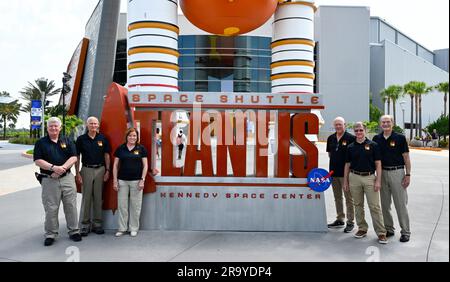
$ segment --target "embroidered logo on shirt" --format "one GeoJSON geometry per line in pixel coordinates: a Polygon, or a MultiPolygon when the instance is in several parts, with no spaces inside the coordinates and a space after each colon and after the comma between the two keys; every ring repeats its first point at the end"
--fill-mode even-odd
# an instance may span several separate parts
{"type": "Polygon", "coordinates": [[[347,146],[347,141],[345,140],[343,140],[342,143],[343,146],[347,146]]]}
{"type": "Polygon", "coordinates": [[[369,151],[370,149],[370,145],[368,144],[365,145],[365,150],[369,151]]]}
{"type": "Polygon", "coordinates": [[[97,141],[98,146],[102,147],[103,146],[103,142],[101,141],[97,141]]]}
{"type": "Polygon", "coordinates": [[[139,155],[139,150],[134,150],[133,153],[135,155],[139,155]]]}
{"type": "Polygon", "coordinates": [[[65,149],[67,147],[66,143],[62,142],[61,141],[60,145],[62,149],[65,149]]]}
{"type": "Polygon", "coordinates": [[[391,142],[390,140],[390,145],[391,147],[395,147],[396,144],[394,140],[392,140],[391,142]]]}

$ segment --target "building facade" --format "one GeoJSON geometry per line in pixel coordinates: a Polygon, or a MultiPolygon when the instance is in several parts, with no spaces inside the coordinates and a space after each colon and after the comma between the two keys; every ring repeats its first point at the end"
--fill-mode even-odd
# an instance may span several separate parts
{"type": "MultiPolygon", "coordinates": [[[[317,43],[315,51],[316,66],[314,91],[323,95],[326,109],[321,113],[325,121],[320,134],[322,139],[332,132],[332,121],[337,116],[343,116],[349,122],[369,119],[369,103],[372,95],[373,103],[383,111],[388,112],[379,95],[380,91],[393,84],[403,85],[412,80],[423,81],[432,86],[449,79],[448,72],[448,49],[433,51],[427,49],[382,19],[370,16],[370,9],[366,7],[340,6],[320,6],[315,15],[315,39],[317,43]]],[[[236,92],[271,92],[270,66],[272,53],[271,48],[271,39],[273,34],[272,19],[259,28],[243,36],[231,37],[214,36],[195,27],[182,15],[178,15],[180,30],[178,41],[180,56],[178,62],[180,69],[178,75],[180,91],[209,92],[213,91],[236,92]]],[[[83,118],[92,114],[97,115],[101,112],[103,96],[111,80],[125,86],[127,77],[127,15],[118,13],[118,1],[99,1],[99,5],[86,27],[86,37],[91,39],[80,97],[79,117],[83,118]]],[[[423,126],[434,121],[443,111],[443,97],[435,91],[423,97],[423,126]]],[[[409,98],[405,97],[397,101],[397,123],[401,126],[405,123],[409,123],[409,98]]]]}

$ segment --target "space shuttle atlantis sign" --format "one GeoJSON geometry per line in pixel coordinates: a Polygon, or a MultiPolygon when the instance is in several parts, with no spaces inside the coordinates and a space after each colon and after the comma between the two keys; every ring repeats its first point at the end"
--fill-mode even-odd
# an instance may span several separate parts
{"type": "Polygon", "coordinates": [[[326,231],[326,218],[323,194],[307,188],[307,175],[313,169],[318,167],[318,150],[310,137],[319,134],[319,119],[310,111],[324,109],[322,97],[314,92],[315,75],[314,46],[314,1],[276,0],[131,0],[128,5],[128,103],[141,133],[154,135],[157,126],[161,131],[161,155],[159,172],[155,171],[156,160],[155,139],[150,137],[142,142],[152,150],[152,192],[144,197],[141,225],[145,229],[279,231],[326,231]],[[273,18],[271,78],[272,93],[262,93],[180,92],[178,86],[179,59],[178,44],[179,31],[177,10],[179,3],[189,22],[210,33],[222,36],[238,36],[252,31],[273,18]],[[185,141],[177,136],[182,128],[185,141]],[[184,146],[180,155],[178,150],[181,142],[184,146]],[[180,120],[180,113],[186,117],[180,120]]]}

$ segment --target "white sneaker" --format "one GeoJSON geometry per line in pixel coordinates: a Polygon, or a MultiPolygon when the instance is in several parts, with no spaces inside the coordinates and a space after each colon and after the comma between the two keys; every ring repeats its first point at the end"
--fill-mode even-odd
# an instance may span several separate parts
{"type": "Polygon", "coordinates": [[[124,235],[126,233],[124,232],[119,231],[115,233],[115,235],[116,237],[120,237],[124,235]]]}
{"type": "Polygon", "coordinates": [[[136,231],[131,231],[130,233],[131,237],[136,237],[138,232],[136,231]]]}

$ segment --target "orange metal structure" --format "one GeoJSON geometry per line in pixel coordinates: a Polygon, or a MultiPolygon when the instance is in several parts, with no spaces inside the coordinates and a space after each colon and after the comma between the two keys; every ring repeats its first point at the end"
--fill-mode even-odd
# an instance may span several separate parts
{"type": "Polygon", "coordinates": [[[185,16],[196,26],[201,29],[214,34],[230,36],[247,33],[259,27],[269,20],[277,8],[278,0],[192,0],[181,0],[180,5],[185,16]]]}

